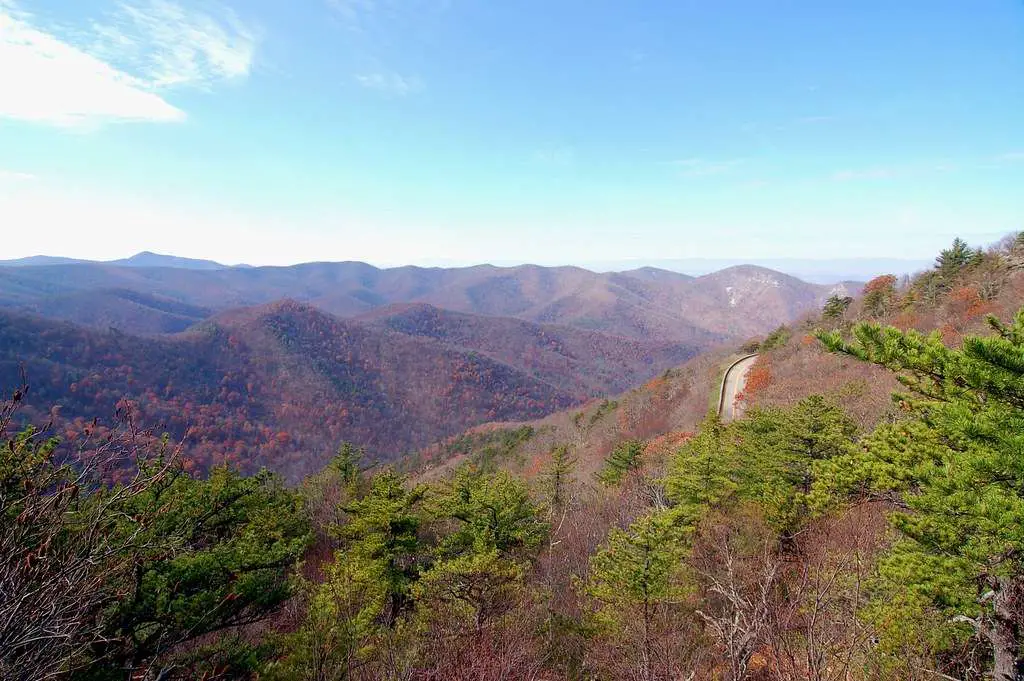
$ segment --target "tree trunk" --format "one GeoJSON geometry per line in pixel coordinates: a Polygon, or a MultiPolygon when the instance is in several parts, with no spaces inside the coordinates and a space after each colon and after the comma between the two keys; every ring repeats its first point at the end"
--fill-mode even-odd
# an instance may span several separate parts
{"type": "Polygon", "coordinates": [[[1024,681],[1024,658],[1021,653],[1020,629],[1021,625],[1020,616],[1024,610],[1022,600],[1024,593],[1024,584],[1020,578],[1000,578],[990,583],[993,588],[992,603],[993,612],[991,621],[983,623],[982,633],[992,646],[994,663],[993,674],[995,681],[1024,681]]]}

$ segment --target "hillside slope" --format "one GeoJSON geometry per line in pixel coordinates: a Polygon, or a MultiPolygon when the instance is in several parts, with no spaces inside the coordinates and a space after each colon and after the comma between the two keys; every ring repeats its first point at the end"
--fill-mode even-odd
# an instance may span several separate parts
{"type": "Polygon", "coordinates": [[[168,430],[176,439],[188,435],[188,455],[199,468],[230,461],[250,471],[265,465],[296,479],[320,467],[342,439],[352,441],[383,457],[393,457],[484,421],[536,418],[582,399],[521,370],[472,351],[456,349],[436,341],[343,321],[301,304],[287,301],[263,307],[226,313],[174,337],[149,338],[92,330],[20,315],[0,313],[0,385],[17,386],[23,366],[31,387],[28,402],[37,415],[56,405],[62,427],[84,426],[83,417],[110,414],[123,396],[137,404],[142,425],[168,430]]]}
{"type": "MultiPolygon", "coordinates": [[[[967,334],[988,334],[987,315],[1008,321],[1024,302],[1024,240],[1016,244],[998,244],[976,263],[944,275],[938,269],[926,271],[901,288],[894,276],[883,275],[864,286],[866,291],[876,290],[874,303],[869,296],[852,299],[839,317],[824,316],[819,308],[768,335],[763,344],[724,346],[703,354],[611,400],[598,400],[532,421],[486,424],[431,446],[410,462],[410,469],[428,480],[467,460],[484,460],[526,475],[535,473],[539,464],[555,446],[570,444],[582,479],[592,483],[594,474],[615,445],[631,438],[645,441],[652,463],[692,433],[714,402],[725,365],[750,350],[760,352],[741,398],[745,408],[788,407],[816,393],[841,406],[865,433],[899,413],[891,396],[903,389],[892,373],[875,365],[827,352],[812,335],[816,329],[848,329],[858,321],[871,321],[926,333],[938,333],[948,345],[956,347],[967,334]]],[[[774,297],[758,283],[770,282],[766,288],[781,289],[794,284],[772,272],[753,267],[740,267],[693,280],[708,283],[702,301],[712,315],[725,294],[725,306],[748,299],[767,307],[789,297],[774,297]],[[756,285],[743,287],[744,280],[756,285]]],[[[839,299],[860,285],[832,287],[839,299]]]]}
{"type": "Polygon", "coordinates": [[[420,303],[387,306],[353,319],[408,335],[433,339],[451,345],[480,352],[492,358],[519,368],[573,394],[596,396],[616,393],[638,384],[668,368],[677,366],[721,338],[708,333],[700,335],[693,344],[638,340],[564,326],[536,324],[512,318],[491,317],[453,312],[420,303]]]}

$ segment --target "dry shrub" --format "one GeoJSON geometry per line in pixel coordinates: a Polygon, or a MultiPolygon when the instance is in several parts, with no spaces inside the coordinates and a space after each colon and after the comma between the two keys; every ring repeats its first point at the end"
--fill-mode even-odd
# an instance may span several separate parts
{"type": "Polygon", "coordinates": [[[807,679],[834,681],[857,678],[857,671],[870,666],[872,631],[857,615],[867,602],[867,584],[879,554],[887,545],[888,535],[884,504],[864,504],[816,520],[798,536],[794,560],[785,570],[786,602],[776,611],[770,632],[775,677],[781,681],[800,681],[807,679]]]}
{"type": "Polygon", "coordinates": [[[425,639],[425,655],[428,663],[417,670],[410,678],[423,681],[526,681],[543,679],[543,657],[537,633],[542,622],[542,614],[534,605],[524,603],[499,622],[481,631],[458,634],[434,633],[425,639]]]}

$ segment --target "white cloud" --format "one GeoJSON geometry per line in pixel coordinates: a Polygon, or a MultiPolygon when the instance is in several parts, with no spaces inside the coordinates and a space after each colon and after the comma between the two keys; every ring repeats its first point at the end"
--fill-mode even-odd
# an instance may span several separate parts
{"type": "Polygon", "coordinates": [[[0,182],[20,182],[33,181],[39,178],[30,173],[8,170],[0,168],[0,182]]]}
{"type": "Polygon", "coordinates": [[[249,74],[258,40],[257,32],[244,25],[232,11],[223,9],[218,18],[206,13],[186,10],[182,5],[165,0],[121,4],[109,21],[66,31],[40,25],[32,15],[18,9],[13,0],[0,0],[0,117],[70,128],[89,129],[106,123],[134,121],[163,122],[185,121],[186,113],[168,102],[160,92],[175,85],[207,88],[217,81],[244,77],[249,74]]]}
{"type": "Polygon", "coordinates": [[[31,25],[27,20],[9,10],[12,5],[0,5],[0,117],[67,127],[78,127],[113,121],[144,121],[167,122],[184,120],[185,114],[148,89],[144,82],[31,25]]]}
{"type": "Polygon", "coordinates": [[[452,6],[454,0],[324,0],[336,25],[344,30],[344,36],[340,42],[342,57],[338,65],[348,73],[352,79],[364,88],[393,95],[406,96],[426,89],[426,83],[420,77],[404,75],[417,69],[418,64],[435,49],[438,30],[452,6]]]}
{"type": "Polygon", "coordinates": [[[1020,162],[1024,161],[1024,151],[1011,151],[996,156],[995,160],[1003,162],[1020,162]]]}
{"type": "Polygon", "coordinates": [[[422,82],[416,78],[407,78],[393,72],[373,72],[375,73],[359,74],[355,76],[356,82],[366,88],[400,96],[404,96],[418,92],[424,88],[422,82]]]}
{"type": "Polygon", "coordinates": [[[97,49],[112,59],[129,67],[155,88],[182,86],[208,87],[217,81],[244,78],[250,73],[260,36],[257,30],[244,24],[232,10],[223,7],[214,14],[188,10],[180,4],[166,0],[150,0],[142,3],[122,3],[111,24],[94,24],[97,49]]]}

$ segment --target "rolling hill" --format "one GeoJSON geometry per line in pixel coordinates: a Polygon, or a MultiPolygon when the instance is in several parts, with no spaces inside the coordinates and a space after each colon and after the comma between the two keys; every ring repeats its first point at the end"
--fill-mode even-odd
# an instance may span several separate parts
{"type": "Polygon", "coordinates": [[[638,340],[564,326],[535,324],[513,318],[491,317],[452,312],[421,303],[387,306],[356,318],[355,320],[412,336],[434,339],[445,344],[479,352],[499,361],[518,367],[573,394],[596,396],[619,392],[683,362],[720,338],[706,332],[693,344],[638,340]]]}
{"type": "Polygon", "coordinates": [[[230,461],[250,471],[265,465],[294,479],[319,468],[343,439],[353,441],[384,457],[393,457],[474,424],[493,419],[537,417],[579,401],[584,396],[561,390],[540,378],[476,352],[456,349],[435,341],[341,320],[298,302],[284,301],[266,306],[224,313],[178,335],[152,338],[92,330],[65,323],[6,313],[0,315],[0,385],[17,386],[23,366],[30,385],[28,404],[38,415],[55,406],[63,429],[98,415],[103,422],[123,397],[136,403],[141,425],[168,431],[175,439],[188,435],[188,456],[199,468],[230,461]]]}
{"type": "Polygon", "coordinates": [[[760,333],[820,305],[834,287],[811,284],[763,268],[736,267],[698,278],[650,268],[620,273],[597,273],[579,268],[525,266],[502,268],[486,265],[453,269],[406,267],[379,269],[361,262],[311,263],[286,267],[198,269],[182,267],[132,267],[107,263],[0,267],[0,306],[107,329],[112,322],[125,333],[150,333],[180,329],[184,321],[177,312],[158,313],[160,306],[146,305],[135,318],[139,296],[178,302],[194,311],[220,312],[239,307],[260,305],[284,298],[299,300],[338,316],[353,317],[397,303],[425,303],[448,310],[479,315],[510,317],[541,324],[556,324],[645,340],[700,344],[710,336],[742,337],[760,333]],[[88,302],[91,294],[103,299],[94,312],[88,304],[67,306],[68,297],[88,302]]]}
{"type": "MultiPolygon", "coordinates": [[[[123,397],[136,405],[140,425],[186,438],[189,459],[200,469],[228,461],[250,471],[266,465],[294,480],[319,468],[342,440],[352,441],[385,458],[394,458],[482,422],[536,418],[646,379],[693,356],[698,348],[680,344],[639,341],[571,328],[448,312],[421,304],[385,309],[358,320],[342,320],[304,303],[288,300],[220,313],[178,334],[142,336],[97,329],[16,313],[0,312],[0,385],[15,387],[24,368],[30,385],[28,413],[41,416],[54,406],[61,429],[81,428],[95,415],[106,423],[123,397]]],[[[164,306],[164,300],[142,299],[138,305],[160,306],[168,314],[188,314],[189,309],[164,306]]]]}
{"type": "Polygon", "coordinates": [[[363,263],[310,263],[288,267],[230,268],[211,263],[143,253],[125,262],[0,266],[0,387],[15,386],[23,364],[32,387],[30,403],[38,415],[56,404],[62,427],[82,426],[87,418],[112,414],[121,397],[137,403],[143,425],[167,430],[175,437],[189,436],[189,457],[200,467],[231,461],[249,470],[266,465],[294,479],[317,468],[342,440],[352,441],[385,458],[393,458],[485,422],[533,419],[638,385],[712,347],[768,331],[820,305],[835,287],[813,285],[763,268],[737,267],[697,278],[653,268],[601,274],[574,267],[377,268],[363,263]]]}

